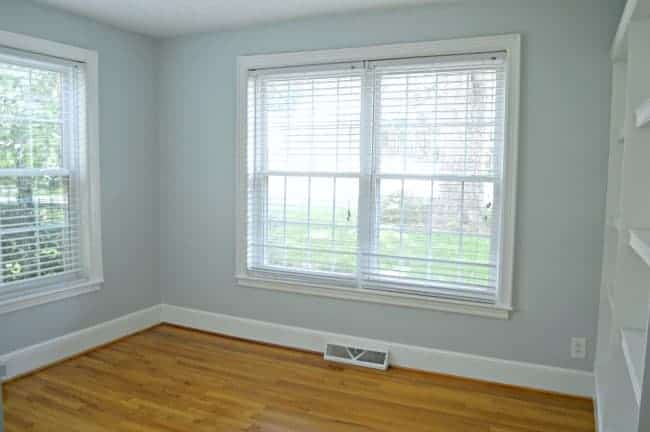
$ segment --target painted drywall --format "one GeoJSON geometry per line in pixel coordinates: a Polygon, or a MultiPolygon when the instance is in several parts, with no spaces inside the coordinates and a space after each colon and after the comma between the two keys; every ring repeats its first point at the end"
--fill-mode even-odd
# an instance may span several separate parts
{"type": "Polygon", "coordinates": [[[100,103],[103,246],[106,284],[101,291],[0,316],[0,354],[99,323],[160,302],[302,327],[541,364],[589,370],[593,360],[569,360],[569,336],[586,336],[594,344],[599,280],[606,167],[609,94],[608,48],[623,1],[599,0],[460,0],[453,4],[305,19],[225,33],[204,34],[159,42],[20,0],[0,0],[0,28],[97,50],[100,58],[100,103]],[[519,32],[524,38],[515,295],[516,312],[509,321],[242,288],[234,285],[235,177],[235,60],[237,55],[442,39],[519,32]]]}
{"type": "Polygon", "coordinates": [[[164,303],[278,323],[461,352],[576,369],[591,370],[596,327],[606,173],[610,72],[608,51],[623,0],[521,0],[459,1],[453,4],[308,19],[254,27],[240,31],[198,35],[163,41],[160,46],[159,116],[160,158],[160,281],[164,303]],[[523,70],[515,286],[515,312],[509,321],[237,287],[233,280],[235,256],[235,67],[237,55],[345,47],[508,33],[523,34],[523,70]],[[569,359],[570,336],[586,336],[590,342],[588,359],[569,359]]]}
{"type": "Polygon", "coordinates": [[[37,6],[25,0],[0,0],[0,30],[22,33],[99,51],[99,65],[100,149],[103,253],[106,282],[102,290],[65,300],[0,315],[0,355],[5,353],[118,317],[161,302],[157,280],[158,273],[158,158],[156,108],[156,42],[149,38],[120,31],[93,21],[54,11],[48,8],[37,6]]]}

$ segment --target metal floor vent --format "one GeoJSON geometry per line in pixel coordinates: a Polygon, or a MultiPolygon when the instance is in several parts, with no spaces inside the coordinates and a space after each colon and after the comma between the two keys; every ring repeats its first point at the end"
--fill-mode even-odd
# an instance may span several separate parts
{"type": "Polygon", "coordinates": [[[327,345],[324,355],[325,360],[371,368],[385,370],[388,368],[388,352],[386,351],[371,350],[357,347],[346,346],[334,344],[327,344],[327,345]]]}

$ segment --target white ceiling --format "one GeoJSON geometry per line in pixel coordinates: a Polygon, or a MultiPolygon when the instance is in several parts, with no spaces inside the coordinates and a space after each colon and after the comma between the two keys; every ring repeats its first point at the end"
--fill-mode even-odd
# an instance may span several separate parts
{"type": "Polygon", "coordinates": [[[450,2],[450,0],[36,0],[34,1],[113,25],[120,28],[159,37],[166,37],[196,32],[226,30],[253,24],[323,14],[342,13],[350,11],[432,3],[450,2]]]}

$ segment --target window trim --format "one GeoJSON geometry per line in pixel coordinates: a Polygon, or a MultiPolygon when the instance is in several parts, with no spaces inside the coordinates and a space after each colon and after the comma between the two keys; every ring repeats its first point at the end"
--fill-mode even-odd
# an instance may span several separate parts
{"type": "Polygon", "coordinates": [[[236,259],[235,280],[241,286],[337,298],[470,314],[495,318],[508,319],[512,310],[513,262],[514,258],[519,120],[521,50],[521,36],[517,34],[502,35],[446,40],[314,51],[237,56],[236,169],[236,259]],[[379,60],[399,58],[475,53],[486,51],[506,51],[507,94],[505,114],[507,120],[504,147],[504,181],[500,267],[496,303],[484,304],[476,302],[363,289],[336,287],[324,285],[271,280],[248,274],[246,263],[247,209],[247,178],[246,171],[247,149],[247,85],[248,71],[252,69],[269,68],[379,60]]]}
{"type": "Polygon", "coordinates": [[[85,149],[81,149],[80,167],[81,211],[83,223],[81,227],[82,239],[81,247],[85,266],[88,270],[87,280],[80,280],[42,285],[37,285],[23,293],[0,297],[0,315],[10,312],[99,290],[103,284],[103,262],[102,258],[100,180],[99,164],[98,53],[94,51],[13,32],[0,31],[0,46],[35,54],[59,58],[85,64],[87,137],[85,149]]]}

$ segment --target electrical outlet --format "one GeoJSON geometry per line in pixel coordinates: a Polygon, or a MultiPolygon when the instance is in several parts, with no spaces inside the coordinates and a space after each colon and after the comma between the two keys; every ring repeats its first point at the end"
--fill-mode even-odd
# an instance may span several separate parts
{"type": "Polygon", "coordinates": [[[587,352],[586,342],[586,338],[582,337],[572,337],[571,340],[571,358],[578,359],[585,359],[587,352]]]}

